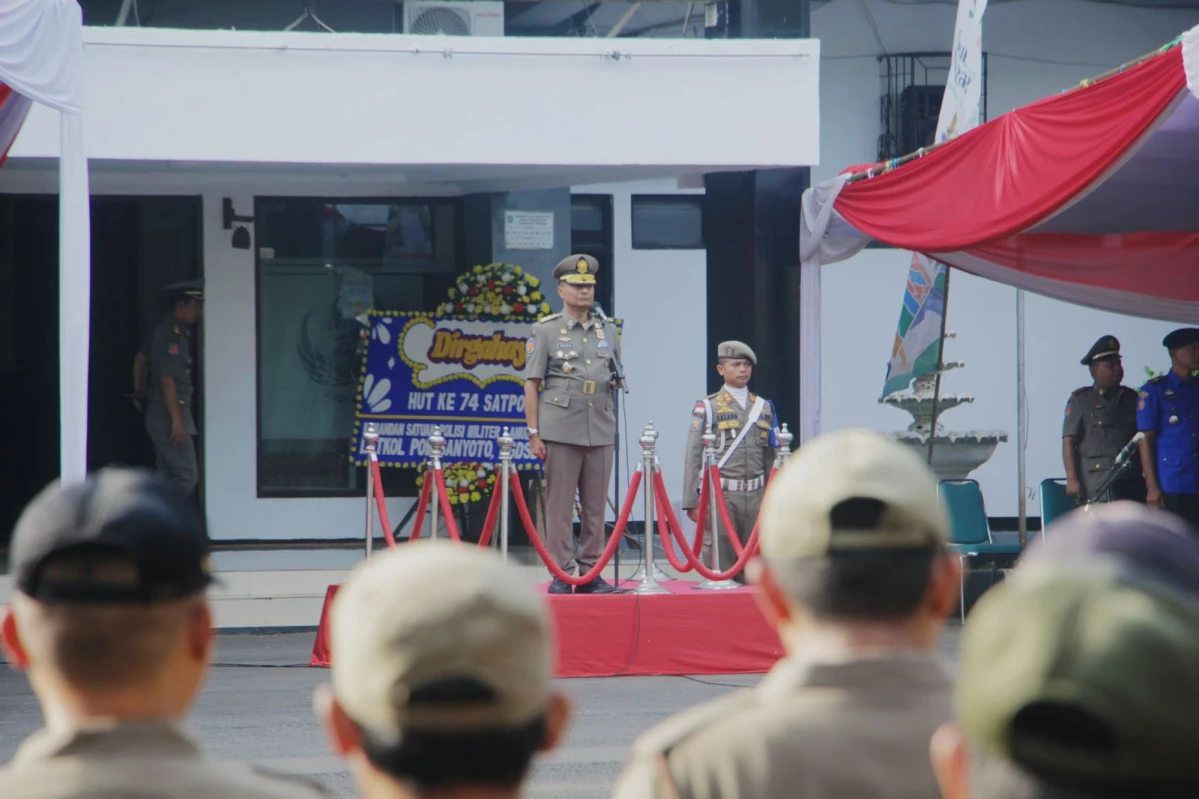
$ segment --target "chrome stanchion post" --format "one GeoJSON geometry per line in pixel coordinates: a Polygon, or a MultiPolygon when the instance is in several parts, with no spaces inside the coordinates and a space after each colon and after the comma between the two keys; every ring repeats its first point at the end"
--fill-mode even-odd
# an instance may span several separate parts
{"type": "Polygon", "coordinates": [[[508,427],[504,427],[498,442],[500,450],[500,477],[498,490],[502,491],[500,511],[500,546],[502,557],[506,562],[508,557],[509,529],[510,522],[509,508],[510,471],[512,464],[512,452],[515,444],[508,427]]]}
{"type": "Polygon", "coordinates": [[[374,478],[374,464],[377,460],[378,427],[376,422],[368,422],[365,426],[363,435],[364,447],[367,457],[366,511],[365,530],[365,555],[368,559],[372,555],[373,541],[373,530],[375,491],[374,478]]]}
{"type": "Polygon", "coordinates": [[[792,455],[791,445],[794,439],[793,435],[789,430],[787,424],[783,423],[780,431],[777,437],[778,441],[778,448],[776,454],[777,468],[782,469],[789,463],[792,455]]]}
{"type": "Polygon", "coordinates": [[[430,468],[428,472],[428,477],[433,480],[430,493],[431,539],[436,540],[439,520],[439,508],[440,491],[436,477],[442,471],[441,457],[446,440],[442,434],[440,425],[434,427],[432,434],[427,438],[430,445],[430,468]]]}
{"type": "MultiPolygon", "coordinates": [[[[654,557],[653,531],[648,529],[643,541],[643,548],[648,551],[642,562],[628,579],[634,582],[644,582],[647,568],[655,581],[664,582],[672,578],[656,564],[654,557]]],[[[653,468],[647,469],[644,458],[642,463],[643,483],[647,486],[647,490],[652,492],[653,486],[652,481],[657,469],[656,440],[659,435],[651,422],[645,429],[640,443],[644,449],[646,445],[646,435],[653,436],[650,443],[653,468]]]]}
{"type": "Polygon", "coordinates": [[[644,572],[640,581],[633,591],[639,594],[666,594],[670,592],[659,584],[654,559],[655,548],[653,539],[655,510],[653,483],[656,460],[656,441],[659,435],[651,421],[645,428],[639,442],[643,448],[642,468],[642,488],[644,492],[645,512],[645,530],[644,543],[645,561],[644,572]]]}
{"type": "MultiPolygon", "coordinates": [[[[722,572],[720,552],[721,537],[718,512],[718,504],[716,494],[717,486],[713,484],[709,488],[709,503],[707,519],[711,536],[712,570],[716,572],[722,572]]],[[[704,445],[704,475],[710,480],[711,471],[716,462],[715,453],[716,436],[709,423],[701,439],[704,445]]],[[[739,588],[739,584],[730,579],[720,580],[706,579],[695,586],[695,590],[723,590],[739,588]]]]}

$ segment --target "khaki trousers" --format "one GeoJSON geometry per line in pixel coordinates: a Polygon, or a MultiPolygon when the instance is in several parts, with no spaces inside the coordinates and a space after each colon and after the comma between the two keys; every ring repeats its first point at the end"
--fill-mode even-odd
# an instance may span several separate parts
{"type": "MultiPolygon", "coordinates": [[[[760,488],[751,492],[737,492],[725,490],[724,494],[729,513],[729,517],[742,544],[747,545],[756,522],[764,490],[760,488]]],[[[719,534],[719,571],[727,572],[737,559],[722,521],[719,521],[719,511],[717,511],[719,534]]],[[[711,524],[709,523],[704,532],[702,559],[707,568],[714,568],[712,555],[711,524]]],[[[744,570],[733,578],[740,582],[745,582],[744,570]]],[[[709,520],[712,515],[709,509],[709,520]]]]}
{"type": "Polygon", "coordinates": [[[580,575],[590,569],[597,561],[605,545],[606,500],[613,466],[614,445],[587,447],[546,441],[547,454],[545,470],[547,484],[546,523],[547,546],[556,563],[567,573],[573,573],[577,564],[580,575]],[[581,503],[581,531],[577,560],[572,531],[576,489],[581,503]]]}

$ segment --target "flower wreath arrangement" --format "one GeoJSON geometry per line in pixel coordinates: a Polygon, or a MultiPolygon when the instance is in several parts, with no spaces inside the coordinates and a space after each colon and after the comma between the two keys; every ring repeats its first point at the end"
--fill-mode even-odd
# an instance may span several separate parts
{"type": "MultiPolygon", "coordinates": [[[[451,505],[464,505],[474,502],[479,502],[489,496],[494,487],[497,478],[494,464],[474,462],[459,462],[450,464],[443,464],[443,472],[448,500],[451,505]]],[[[428,466],[420,466],[416,483],[421,488],[427,475],[428,466]]]]}
{"type": "Polygon", "coordinates": [[[533,321],[552,312],[542,293],[539,279],[526,273],[521,267],[509,264],[493,263],[485,266],[475,265],[470,272],[458,276],[455,287],[448,290],[448,300],[437,308],[435,315],[476,320],[533,321]]]}

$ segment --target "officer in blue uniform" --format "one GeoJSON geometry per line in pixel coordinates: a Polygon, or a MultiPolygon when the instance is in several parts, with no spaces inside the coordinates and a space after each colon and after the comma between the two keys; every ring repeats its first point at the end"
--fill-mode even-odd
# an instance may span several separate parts
{"type": "Polygon", "coordinates": [[[1139,394],[1137,420],[1139,430],[1146,434],[1141,444],[1141,457],[1147,488],[1147,504],[1171,510],[1199,528],[1199,394],[1199,379],[1194,375],[1199,369],[1199,328],[1183,328],[1171,332],[1162,342],[1171,355],[1171,369],[1167,374],[1152,379],[1143,386],[1139,394]]]}

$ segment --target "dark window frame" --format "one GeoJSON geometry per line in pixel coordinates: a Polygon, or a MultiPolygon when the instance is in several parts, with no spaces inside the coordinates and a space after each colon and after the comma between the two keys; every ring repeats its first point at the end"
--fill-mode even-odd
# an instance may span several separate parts
{"type": "Polygon", "coordinates": [[[632,194],[630,200],[630,245],[633,250],[664,250],[687,251],[705,250],[707,246],[704,236],[703,216],[704,212],[704,193],[679,193],[677,194],[632,194]],[[652,204],[656,202],[667,203],[682,203],[694,206],[699,211],[700,220],[697,232],[699,243],[691,245],[638,243],[638,225],[637,208],[639,203],[652,204]]]}
{"type": "MultiPolygon", "coordinates": [[[[255,494],[258,499],[323,499],[361,497],[363,492],[365,467],[353,466],[349,462],[350,448],[345,451],[347,469],[353,468],[355,472],[354,484],[346,488],[319,488],[308,490],[292,488],[264,488],[261,473],[260,449],[262,438],[262,355],[260,334],[262,321],[262,278],[261,247],[256,221],[252,226],[252,247],[254,258],[254,274],[255,438],[254,456],[255,464],[255,494]]],[[[253,201],[254,217],[258,218],[260,203],[284,201],[304,201],[325,204],[394,205],[413,205],[448,206],[454,209],[454,241],[455,257],[453,270],[441,273],[428,273],[424,277],[444,280],[448,288],[465,269],[465,217],[462,198],[438,196],[357,196],[279,195],[254,195],[253,201]]],[[[389,497],[416,497],[415,470],[383,469],[384,485],[389,497]]],[[[352,431],[347,433],[347,443],[352,439],[352,431]]],[[[425,286],[427,304],[429,287],[425,286]]]]}

